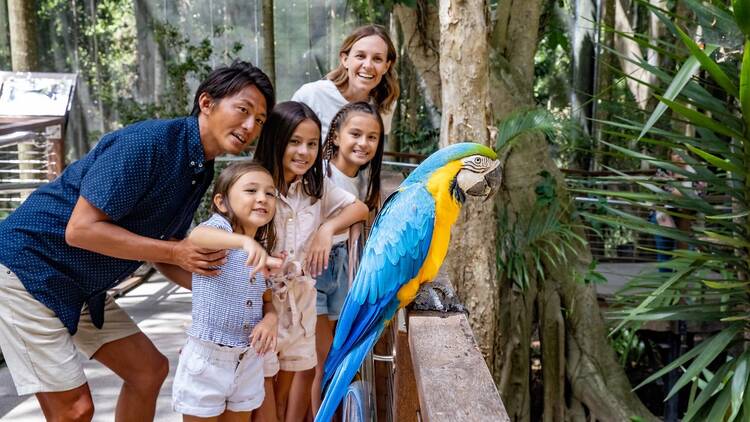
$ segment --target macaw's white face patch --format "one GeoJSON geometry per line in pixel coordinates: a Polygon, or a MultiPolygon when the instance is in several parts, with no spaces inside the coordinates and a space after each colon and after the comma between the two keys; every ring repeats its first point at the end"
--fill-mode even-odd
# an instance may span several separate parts
{"type": "Polygon", "coordinates": [[[467,194],[474,196],[483,196],[488,197],[493,194],[500,182],[501,169],[499,160],[493,160],[485,156],[479,155],[474,155],[462,159],[462,168],[456,176],[456,181],[460,189],[467,194]]]}

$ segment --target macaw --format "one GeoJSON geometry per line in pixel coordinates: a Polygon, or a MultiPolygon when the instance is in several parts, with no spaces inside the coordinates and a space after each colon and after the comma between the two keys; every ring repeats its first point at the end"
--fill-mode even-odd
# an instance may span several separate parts
{"type": "Polygon", "coordinates": [[[332,346],[325,363],[323,381],[325,394],[315,422],[328,422],[346,393],[347,388],[362,362],[398,309],[413,301],[421,284],[430,281],[436,276],[448,250],[451,227],[456,220],[467,195],[490,197],[500,181],[501,167],[495,152],[489,147],[474,143],[460,143],[451,145],[432,154],[412,172],[385,202],[374,223],[364,249],[357,272],[339,317],[332,346]]]}

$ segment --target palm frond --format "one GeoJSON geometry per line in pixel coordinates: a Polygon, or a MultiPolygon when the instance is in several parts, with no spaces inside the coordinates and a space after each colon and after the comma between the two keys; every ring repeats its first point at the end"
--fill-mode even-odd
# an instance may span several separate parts
{"type": "Polygon", "coordinates": [[[561,124],[555,116],[546,109],[539,108],[535,109],[523,110],[514,113],[502,120],[498,127],[498,131],[496,141],[496,150],[511,146],[522,135],[534,133],[541,133],[550,138],[554,138],[562,133],[561,124]]]}

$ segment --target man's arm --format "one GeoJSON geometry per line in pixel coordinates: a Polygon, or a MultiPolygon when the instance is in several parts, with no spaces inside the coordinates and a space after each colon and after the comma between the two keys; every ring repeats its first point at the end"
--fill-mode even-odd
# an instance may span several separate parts
{"type": "Polygon", "coordinates": [[[155,268],[168,279],[178,285],[188,290],[192,290],[192,274],[178,266],[164,263],[154,263],[155,268]]]}
{"type": "Polygon", "coordinates": [[[159,240],[138,235],[112,223],[108,215],[92,205],[84,197],[79,197],[65,230],[65,239],[69,245],[101,254],[117,258],[139,261],[146,261],[176,265],[187,271],[210,276],[218,274],[218,270],[213,269],[225,263],[226,251],[200,248],[187,239],[179,241],[159,240]]]}

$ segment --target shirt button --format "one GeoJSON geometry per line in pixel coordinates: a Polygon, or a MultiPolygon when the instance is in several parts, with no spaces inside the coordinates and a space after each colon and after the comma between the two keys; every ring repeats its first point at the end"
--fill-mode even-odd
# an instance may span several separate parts
{"type": "Polygon", "coordinates": [[[288,219],[289,222],[292,222],[293,220],[292,216],[291,218],[290,216],[288,219]]]}
{"type": "Polygon", "coordinates": [[[249,331],[250,329],[250,324],[248,323],[243,323],[243,327],[242,325],[244,331],[249,331]]]}
{"type": "Polygon", "coordinates": [[[294,250],[292,249],[288,252],[291,254],[289,255],[294,254],[294,250]]]}
{"type": "Polygon", "coordinates": [[[248,299],[246,302],[246,306],[248,307],[252,307],[253,303],[252,300],[248,299]]]}
{"type": "Polygon", "coordinates": [[[190,163],[190,166],[194,166],[195,164],[194,160],[193,162],[192,160],[190,163]]]}
{"type": "Polygon", "coordinates": [[[203,168],[201,167],[203,167],[203,163],[199,163],[198,166],[199,167],[203,168]]]}
{"type": "Polygon", "coordinates": [[[194,180],[192,180],[191,184],[194,185],[196,184],[196,181],[194,180]]]}

